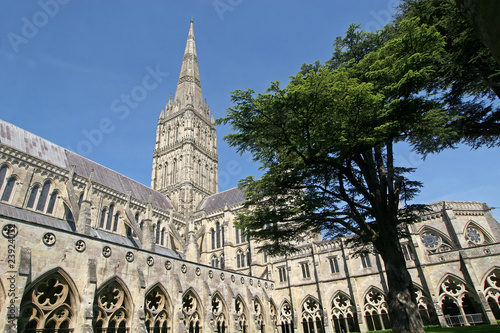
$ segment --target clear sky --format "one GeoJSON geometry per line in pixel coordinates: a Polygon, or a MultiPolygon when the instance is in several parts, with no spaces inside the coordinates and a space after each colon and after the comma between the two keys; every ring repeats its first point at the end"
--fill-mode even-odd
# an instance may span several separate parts
{"type": "MultiPolygon", "coordinates": [[[[289,76],[295,74],[303,63],[328,60],[333,50],[332,43],[335,37],[343,34],[350,23],[358,23],[367,30],[378,29],[388,22],[398,0],[315,0],[275,0],[96,1],[59,0],[21,1],[5,0],[0,2],[0,118],[78,153],[144,184],[150,185],[152,157],[158,115],[176,86],[190,21],[193,16],[203,95],[217,119],[231,106],[230,92],[236,89],[253,89],[262,93],[272,81],[287,82],[289,76]],[[123,105],[128,112],[112,112],[123,105]],[[126,95],[136,98],[126,102],[126,95]]],[[[500,206],[500,155],[498,149],[481,149],[474,151],[464,147],[428,157],[425,161],[402,146],[397,153],[398,160],[402,165],[418,167],[413,177],[423,182],[425,186],[416,201],[426,203],[444,200],[470,200],[486,202],[491,206],[500,206]]],[[[231,129],[218,126],[219,180],[220,191],[235,187],[239,179],[252,175],[259,176],[258,165],[253,164],[250,156],[239,156],[221,140],[231,129]]]]}

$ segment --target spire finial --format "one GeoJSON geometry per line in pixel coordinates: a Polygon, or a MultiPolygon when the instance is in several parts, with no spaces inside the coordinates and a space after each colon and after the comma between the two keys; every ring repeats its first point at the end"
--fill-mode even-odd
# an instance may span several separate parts
{"type": "Polygon", "coordinates": [[[191,16],[190,23],[193,23],[193,16],[191,16]]]}

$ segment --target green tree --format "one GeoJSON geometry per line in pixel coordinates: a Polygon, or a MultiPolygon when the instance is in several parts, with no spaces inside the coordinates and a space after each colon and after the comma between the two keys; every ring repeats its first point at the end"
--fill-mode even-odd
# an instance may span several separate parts
{"type": "Polygon", "coordinates": [[[412,199],[418,192],[421,184],[406,177],[413,170],[394,165],[393,147],[396,142],[413,140],[417,137],[430,137],[451,135],[444,125],[449,121],[440,104],[425,92],[428,84],[436,77],[436,69],[441,62],[444,45],[443,39],[436,29],[421,25],[418,20],[403,20],[395,27],[390,40],[372,49],[360,59],[347,57],[334,66],[312,66],[307,73],[304,67],[285,88],[280,88],[279,83],[273,83],[265,93],[257,95],[251,90],[233,92],[232,100],[235,104],[218,123],[231,124],[233,132],[224,139],[241,153],[250,152],[266,173],[260,179],[246,178],[239,183],[247,198],[243,210],[236,217],[237,226],[247,229],[247,234],[258,241],[272,241],[261,249],[273,254],[291,251],[307,232],[320,232],[329,236],[352,235],[361,252],[373,248],[383,259],[387,275],[389,290],[387,297],[389,312],[395,332],[423,332],[412,284],[399,243],[400,238],[405,236],[406,224],[413,222],[422,207],[418,205],[407,205],[405,200],[412,199]]]}
{"type": "MultiPolygon", "coordinates": [[[[428,88],[433,90],[435,95],[439,95],[451,119],[447,126],[455,129],[458,135],[453,138],[447,138],[450,146],[462,142],[476,148],[483,146],[491,147],[500,145],[500,112],[498,108],[498,100],[500,96],[500,65],[493,58],[490,51],[479,38],[477,32],[469,21],[460,11],[453,0],[405,0],[401,6],[401,11],[396,20],[418,18],[422,24],[433,26],[443,36],[445,44],[442,62],[436,72],[439,81],[430,83],[428,88]]],[[[424,153],[433,152],[437,150],[433,140],[422,141],[419,150],[424,153]]],[[[473,1],[481,9],[486,3],[482,1],[473,1]]],[[[456,1],[460,3],[468,3],[471,1],[456,1]]],[[[482,31],[487,32],[486,28],[482,31]]]]}

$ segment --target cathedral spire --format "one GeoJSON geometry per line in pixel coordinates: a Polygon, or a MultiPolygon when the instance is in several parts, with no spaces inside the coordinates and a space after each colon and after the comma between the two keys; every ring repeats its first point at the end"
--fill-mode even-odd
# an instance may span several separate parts
{"type": "Polygon", "coordinates": [[[189,31],[179,77],[175,95],[175,103],[179,103],[182,108],[190,104],[196,108],[203,103],[200,80],[198,64],[195,41],[193,25],[193,19],[191,18],[189,31]]]}

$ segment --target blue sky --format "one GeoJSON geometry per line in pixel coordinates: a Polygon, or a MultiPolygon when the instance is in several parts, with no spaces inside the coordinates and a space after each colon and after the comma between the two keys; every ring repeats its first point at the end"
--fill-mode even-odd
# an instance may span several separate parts
{"type": "MultiPolygon", "coordinates": [[[[60,0],[21,1],[4,0],[0,4],[0,117],[5,120],[98,162],[146,185],[150,184],[152,157],[158,115],[176,86],[190,21],[193,16],[203,94],[216,118],[223,116],[230,104],[230,92],[236,89],[253,89],[262,93],[272,81],[287,82],[289,76],[295,74],[303,63],[328,60],[333,50],[332,43],[335,37],[343,34],[350,23],[357,22],[368,31],[381,28],[394,12],[395,0],[327,0],[308,1],[288,0],[126,1],[94,1],[60,0]],[[124,105],[123,97],[143,86],[147,75],[154,79],[137,102],[129,105],[127,113],[113,113],[113,105],[124,105]]],[[[491,206],[500,206],[500,155],[498,149],[481,149],[473,151],[465,147],[430,156],[424,161],[404,146],[397,151],[397,159],[402,165],[418,167],[413,177],[423,182],[425,186],[416,201],[426,203],[444,200],[470,200],[486,202],[491,206]]],[[[218,126],[219,180],[220,191],[236,186],[239,179],[252,175],[258,176],[258,165],[251,163],[251,156],[239,156],[221,140],[231,129],[218,126]]]]}

